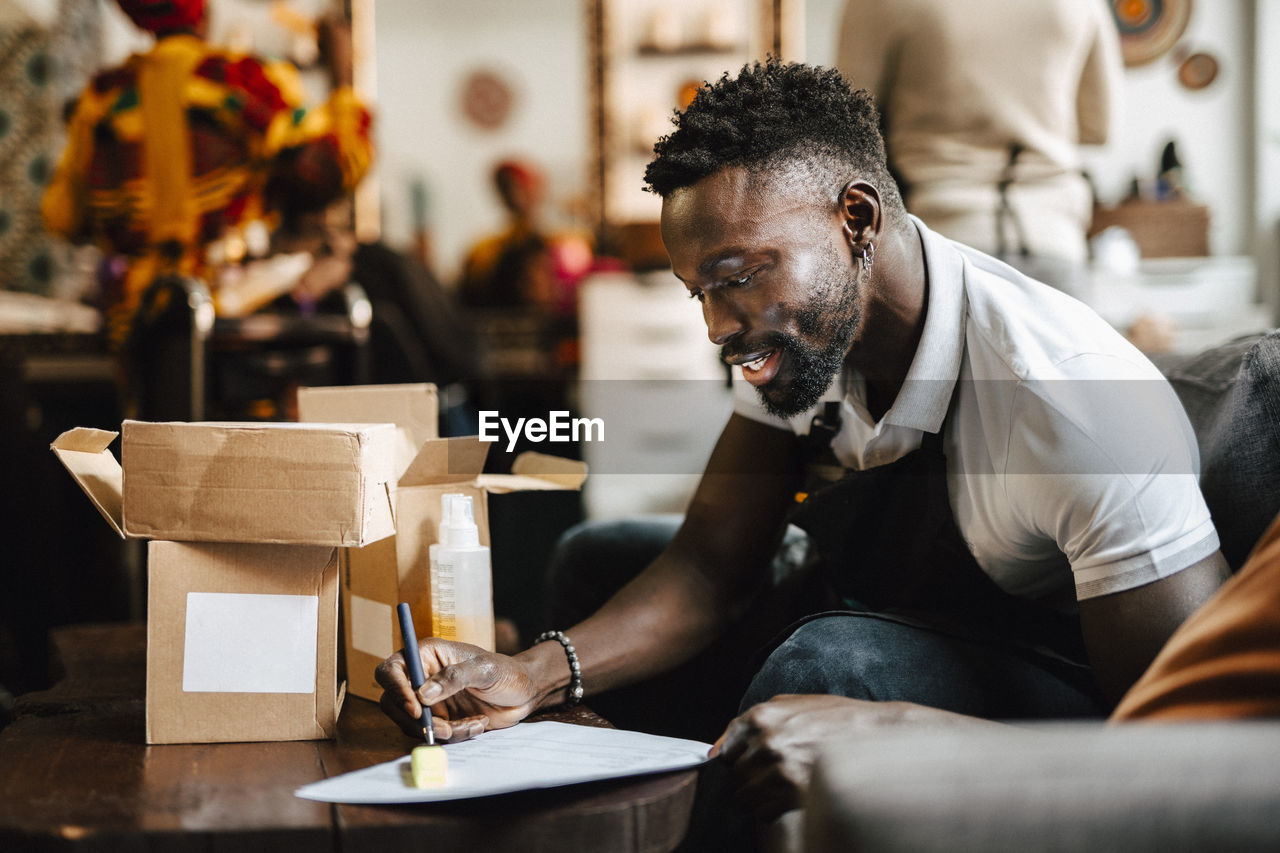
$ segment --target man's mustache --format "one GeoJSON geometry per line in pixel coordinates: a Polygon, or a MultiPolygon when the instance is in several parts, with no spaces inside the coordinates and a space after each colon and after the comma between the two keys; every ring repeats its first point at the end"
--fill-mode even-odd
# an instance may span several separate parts
{"type": "Polygon", "coordinates": [[[737,340],[729,342],[721,348],[720,357],[723,362],[728,363],[730,359],[753,354],[768,350],[785,350],[794,348],[796,342],[793,337],[781,332],[771,332],[748,340],[737,340]]]}

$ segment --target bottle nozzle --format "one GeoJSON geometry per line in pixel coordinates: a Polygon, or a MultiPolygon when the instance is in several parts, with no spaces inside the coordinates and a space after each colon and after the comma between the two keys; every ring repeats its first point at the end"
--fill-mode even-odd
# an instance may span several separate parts
{"type": "Polygon", "coordinates": [[[452,524],[456,527],[474,526],[474,510],[471,496],[457,495],[454,502],[454,513],[452,519],[452,524]]]}
{"type": "Polygon", "coordinates": [[[442,515],[440,531],[440,544],[456,547],[474,546],[479,544],[478,530],[474,517],[474,509],[472,497],[464,494],[450,493],[442,497],[442,515]]]}

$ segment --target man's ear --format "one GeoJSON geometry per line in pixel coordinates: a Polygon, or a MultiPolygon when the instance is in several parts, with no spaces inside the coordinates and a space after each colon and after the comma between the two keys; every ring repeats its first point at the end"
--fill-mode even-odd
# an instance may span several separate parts
{"type": "Polygon", "coordinates": [[[868,243],[878,242],[882,224],[882,210],[878,190],[871,183],[856,179],[846,184],[841,193],[839,202],[842,221],[842,229],[849,244],[859,255],[868,243]]]}

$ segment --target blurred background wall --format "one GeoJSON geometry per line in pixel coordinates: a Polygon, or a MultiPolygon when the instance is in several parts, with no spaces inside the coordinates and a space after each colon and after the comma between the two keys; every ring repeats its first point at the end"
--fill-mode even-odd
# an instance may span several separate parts
{"type": "MultiPolygon", "coordinates": [[[[581,215],[589,185],[590,135],[589,3],[576,0],[376,0],[374,57],[381,157],[378,173],[384,237],[393,244],[408,244],[420,223],[430,230],[435,265],[445,281],[451,281],[464,250],[478,235],[495,229],[502,218],[487,181],[491,164],[507,155],[527,156],[547,171],[552,214],[570,223],[581,215]],[[507,88],[508,112],[497,129],[485,129],[466,116],[462,104],[473,73],[486,72],[507,88]]],[[[1280,3],[1275,0],[1220,0],[1195,3],[1181,45],[1213,54],[1220,63],[1216,81],[1196,92],[1179,85],[1173,55],[1125,71],[1125,101],[1112,143],[1086,151],[1086,163],[1103,203],[1120,200],[1133,179],[1152,180],[1165,142],[1176,141],[1191,191],[1211,205],[1210,246],[1212,253],[1255,255],[1263,298],[1275,307],[1280,286],[1280,225],[1280,60],[1269,47],[1280,41],[1280,3]]],[[[805,0],[805,61],[821,64],[833,63],[843,0],[805,0]]],[[[122,55],[140,39],[110,2],[91,0],[105,7],[105,61],[122,55]]],[[[58,0],[21,0],[30,6],[54,6],[58,0]]],[[[266,0],[226,0],[250,6],[267,6],[266,0]]]]}

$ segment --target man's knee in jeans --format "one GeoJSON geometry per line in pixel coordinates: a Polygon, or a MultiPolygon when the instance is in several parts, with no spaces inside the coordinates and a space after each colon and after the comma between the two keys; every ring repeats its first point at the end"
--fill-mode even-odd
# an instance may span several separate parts
{"type": "Polygon", "coordinates": [[[878,701],[908,701],[965,714],[996,719],[1097,716],[1099,708],[1088,671],[1066,673],[1035,655],[1019,652],[1015,647],[964,639],[945,632],[904,624],[870,613],[825,614],[801,625],[767,659],[749,685],[741,703],[742,710],[783,693],[823,694],[878,701]]]}
{"type": "Polygon", "coordinates": [[[741,702],[741,711],[780,694],[829,694],[861,699],[878,699],[891,692],[895,671],[900,668],[894,652],[895,644],[901,640],[900,626],[860,614],[841,614],[816,618],[801,625],[769,655],[752,680],[741,702]]]}

